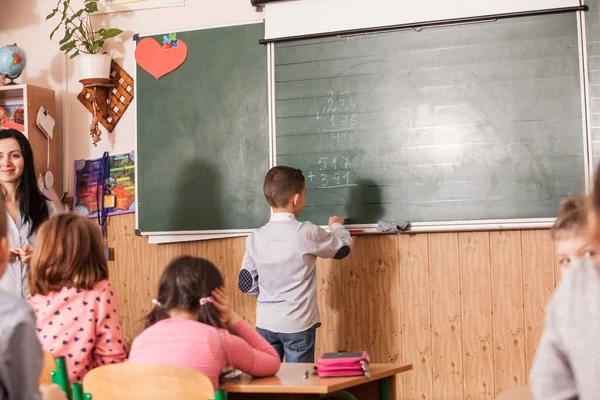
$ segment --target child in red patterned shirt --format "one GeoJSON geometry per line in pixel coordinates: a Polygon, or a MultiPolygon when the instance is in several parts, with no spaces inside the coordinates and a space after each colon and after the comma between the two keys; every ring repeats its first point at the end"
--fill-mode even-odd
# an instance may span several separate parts
{"type": "Polygon", "coordinates": [[[35,312],[38,337],[44,350],[48,351],[55,357],[64,356],[66,360],[70,382],[81,381],[86,373],[95,367],[112,363],[122,363],[126,357],[126,347],[121,327],[118,303],[114,287],[108,279],[108,269],[103,250],[102,240],[99,229],[90,221],[74,213],[63,213],[54,217],[42,225],[38,232],[37,246],[34,252],[29,278],[29,285],[31,296],[30,303],[35,312]]]}

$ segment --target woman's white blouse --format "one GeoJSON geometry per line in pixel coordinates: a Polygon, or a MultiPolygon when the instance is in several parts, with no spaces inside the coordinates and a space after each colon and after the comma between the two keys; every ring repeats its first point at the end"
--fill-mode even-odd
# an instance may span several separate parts
{"type": "MultiPolygon", "coordinates": [[[[7,269],[4,275],[0,280],[0,289],[20,296],[24,298],[29,298],[29,292],[27,283],[29,268],[29,264],[24,264],[19,260],[13,260],[8,263],[7,269]]],[[[23,247],[26,243],[33,247],[35,243],[36,235],[34,231],[31,236],[28,236],[30,225],[30,221],[24,221],[20,213],[17,216],[17,222],[15,222],[7,211],[6,215],[8,228],[7,234],[9,247],[23,247]]],[[[46,201],[50,217],[54,216],[57,212],[55,205],[50,201],[46,201]]]]}

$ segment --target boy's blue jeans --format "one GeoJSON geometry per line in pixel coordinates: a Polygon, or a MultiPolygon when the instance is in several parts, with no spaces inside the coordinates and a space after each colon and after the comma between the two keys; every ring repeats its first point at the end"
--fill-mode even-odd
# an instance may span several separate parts
{"type": "Polygon", "coordinates": [[[315,351],[316,331],[318,324],[305,331],[296,333],[278,333],[256,327],[257,332],[270,343],[279,355],[281,362],[285,356],[286,363],[314,363],[315,351]]]}

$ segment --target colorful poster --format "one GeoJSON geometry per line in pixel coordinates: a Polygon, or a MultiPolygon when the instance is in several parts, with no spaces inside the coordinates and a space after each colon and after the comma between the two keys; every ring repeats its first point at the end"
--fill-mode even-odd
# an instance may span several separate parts
{"type": "Polygon", "coordinates": [[[0,127],[5,128],[16,129],[24,133],[24,104],[11,104],[9,105],[0,105],[0,127]]]}
{"type": "MultiPolygon", "coordinates": [[[[114,215],[135,212],[135,160],[134,151],[128,153],[109,156],[110,174],[109,172],[108,186],[110,193],[115,196],[115,207],[109,210],[108,215],[114,215]]],[[[75,192],[73,202],[73,210],[83,216],[94,217],[98,215],[98,203],[96,195],[98,184],[98,170],[102,159],[83,160],[75,160],[75,192]]]]}

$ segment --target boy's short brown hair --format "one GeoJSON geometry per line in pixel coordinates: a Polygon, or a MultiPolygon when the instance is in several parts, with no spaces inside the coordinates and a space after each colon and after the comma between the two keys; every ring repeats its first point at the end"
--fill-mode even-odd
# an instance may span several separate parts
{"type": "Polygon", "coordinates": [[[45,295],[53,291],[60,291],[63,287],[82,289],[92,289],[96,283],[108,278],[108,268],[104,254],[102,238],[99,228],[89,220],[75,213],[61,213],[43,223],[37,233],[36,246],[33,257],[29,277],[29,287],[31,296],[38,294],[45,295]]]}
{"type": "Polygon", "coordinates": [[[587,222],[587,200],[585,196],[570,196],[563,199],[560,204],[559,213],[554,224],[551,229],[551,235],[553,239],[564,234],[571,234],[581,232],[586,228],[587,222]]]}
{"type": "Polygon", "coordinates": [[[271,207],[278,208],[285,207],[289,202],[291,198],[294,194],[299,194],[305,187],[305,179],[300,169],[293,168],[285,166],[277,166],[270,169],[265,178],[263,187],[266,200],[271,207]]]}

